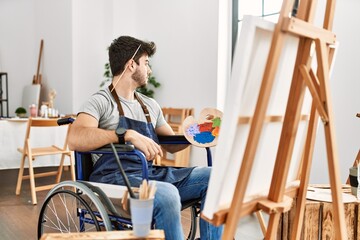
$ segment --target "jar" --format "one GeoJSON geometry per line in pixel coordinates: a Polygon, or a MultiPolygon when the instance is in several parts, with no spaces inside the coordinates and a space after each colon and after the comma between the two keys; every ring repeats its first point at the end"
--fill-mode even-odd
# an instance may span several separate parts
{"type": "Polygon", "coordinates": [[[31,104],[29,107],[30,116],[33,117],[37,117],[37,109],[35,104],[31,104]]]}
{"type": "Polygon", "coordinates": [[[41,117],[46,118],[48,117],[48,109],[47,105],[43,104],[40,109],[41,117]]]}

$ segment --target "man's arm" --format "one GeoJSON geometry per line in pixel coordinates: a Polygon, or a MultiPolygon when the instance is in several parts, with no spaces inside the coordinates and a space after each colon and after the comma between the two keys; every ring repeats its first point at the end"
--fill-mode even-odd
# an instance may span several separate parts
{"type": "Polygon", "coordinates": [[[174,131],[172,129],[168,123],[163,124],[161,127],[157,127],[156,130],[155,129],[157,135],[161,135],[165,136],[170,135],[175,135],[174,131]]]}
{"type": "MultiPolygon", "coordinates": [[[[114,130],[106,130],[98,128],[98,122],[95,118],[88,114],[84,113],[80,113],[72,125],[71,129],[69,133],[69,147],[71,150],[82,151],[87,151],[96,149],[110,143],[118,143],[118,138],[114,130]]],[[[156,154],[162,156],[162,151],[160,146],[150,138],[143,135],[134,130],[128,129],[125,135],[125,141],[130,142],[138,149],[143,152],[147,160],[151,160],[155,158],[156,154]]]]}
{"type": "Polygon", "coordinates": [[[71,150],[82,151],[87,151],[96,149],[110,143],[114,143],[118,142],[118,140],[114,130],[106,130],[98,128],[98,121],[92,116],[88,114],[84,113],[80,113],[72,125],[70,130],[68,139],[69,143],[69,147],[71,150]]]}

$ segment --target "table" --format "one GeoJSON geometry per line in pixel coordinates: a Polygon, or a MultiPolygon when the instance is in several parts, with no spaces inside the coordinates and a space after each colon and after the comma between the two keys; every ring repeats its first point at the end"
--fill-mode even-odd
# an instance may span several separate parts
{"type": "Polygon", "coordinates": [[[118,240],[127,239],[127,240],[134,239],[158,240],[162,240],[165,239],[163,230],[151,230],[149,236],[142,238],[135,237],[133,234],[133,231],[117,231],[99,232],[95,232],[73,233],[62,233],[64,234],[58,233],[44,234],[41,238],[41,240],[46,240],[67,239],[79,239],[83,240],[88,239],[114,239],[118,240]]]}
{"type": "MultiPolygon", "coordinates": [[[[321,239],[335,239],[335,231],[333,211],[331,202],[318,201],[310,200],[306,200],[303,224],[300,239],[306,240],[321,239]]],[[[344,205],[345,219],[348,237],[348,240],[355,240],[360,239],[360,203],[355,197],[355,201],[345,201],[344,205]]],[[[293,226],[296,209],[296,199],[294,199],[293,205],[290,211],[282,214],[279,224],[277,240],[289,240],[293,226]]],[[[343,185],[343,193],[350,193],[350,185],[343,185]]],[[[325,184],[321,185],[325,187],[325,184]]]]}
{"type": "MultiPolygon", "coordinates": [[[[6,119],[0,120],[0,169],[11,169],[20,167],[21,153],[17,151],[17,148],[24,146],[24,141],[28,118],[13,118],[11,119],[6,119]]],[[[67,126],[61,126],[63,127],[49,128],[43,128],[33,129],[35,130],[31,133],[39,137],[31,142],[32,146],[42,146],[49,145],[49,143],[54,143],[59,146],[63,146],[66,135],[67,130],[67,126]]],[[[34,161],[34,167],[43,166],[59,166],[60,156],[53,155],[55,156],[50,156],[38,157],[36,161],[34,161]]],[[[69,159],[65,157],[65,165],[69,165],[69,159]]]]}

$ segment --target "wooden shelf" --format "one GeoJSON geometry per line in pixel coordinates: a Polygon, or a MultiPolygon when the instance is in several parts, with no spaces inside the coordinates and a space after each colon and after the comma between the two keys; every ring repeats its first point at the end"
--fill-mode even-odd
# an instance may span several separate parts
{"type": "Polygon", "coordinates": [[[9,117],[9,110],[8,93],[8,77],[7,73],[3,72],[0,72],[0,117],[9,117]],[[4,102],[6,106],[6,115],[4,115],[3,104],[4,102]],[[5,97],[3,97],[3,95],[5,92],[5,97]],[[4,82],[3,80],[4,77],[4,82]]]}

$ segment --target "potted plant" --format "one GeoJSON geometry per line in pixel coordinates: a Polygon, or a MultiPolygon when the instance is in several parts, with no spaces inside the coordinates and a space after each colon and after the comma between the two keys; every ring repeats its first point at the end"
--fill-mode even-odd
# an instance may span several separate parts
{"type": "Polygon", "coordinates": [[[16,116],[22,118],[22,117],[26,117],[26,113],[27,113],[26,109],[22,107],[18,107],[15,111],[16,116]]]}

